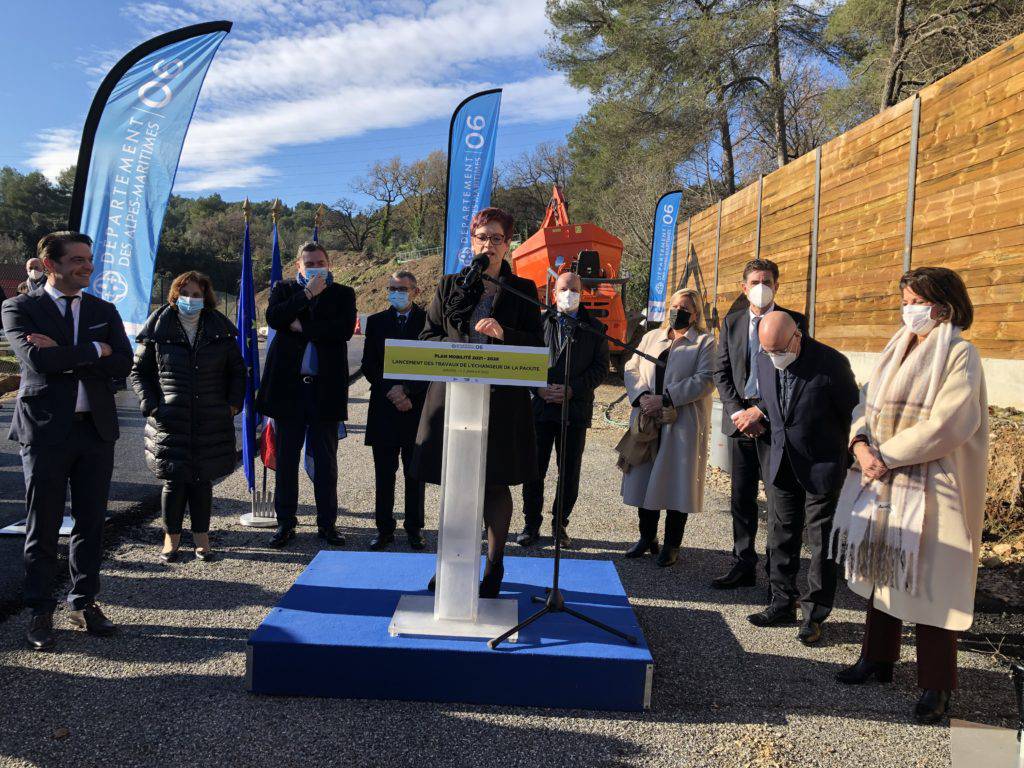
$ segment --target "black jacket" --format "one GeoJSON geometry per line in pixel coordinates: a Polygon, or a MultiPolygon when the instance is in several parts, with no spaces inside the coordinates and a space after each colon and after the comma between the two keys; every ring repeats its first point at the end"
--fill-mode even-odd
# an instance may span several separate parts
{"type": "Polygon", "coordinates": [[[114,442],[120,435],[114,398],[116,379],[123,379],[131,370],[132,351],[121,319],[114,305],[90,294],[82,294],[80,307],[77,344],[69,337],[61,311],[43,288],[5,300],[2,307],[3,326],[8,341],[20,364],[21,380],[8,437],[22,444],[56,445],[66,440],[72,429],[79,380],[83,384],[92,414],[93,422],[101,439],[114,442]],[[40,349],[26,340],[30,333],[44,334],[54,340],[58,346],[40,349]],[[100,357],[93,342],[104,342],[112,348],[112,355],[100,357]]]}
{"type": "Polygon", "coordinates": [[[774,482],[784,455],[788,456],[793,471],[803,488],[812,494],[838,493],[850,463],[848,447],[852,413],[859,400],[859,391],[848,359],[838,351],[813,339],[805,337],[801,341],[800,356],[786,369],[795,378],[786,413],[781,411],[778,388],[779,375],[767,355],[761,354],[758,359],[758,376],[761,395],[761,408],[766,411],[771,432],[771,449],[767,482],[774,482]]]}
{"type": "MultiPolygon", "coordinates": [[[[726,436],[735,437],[741,435],[730,418],[733,413],[746,408],[742,394],[743,388],[749,375],[748,360],[748,345],[749,311],[745,303],[741,308],[726,315],[721,324],[718,343],[718,353],[714,377],[723,410],[722,430],[726,436]]],[[[786,312],[793,317],[804,337],[808,337],[805,318],[803,314],[776,305],[774,310],[786,312]]],[[[760,351],[757,356],[758,361],[766,356],[760,351]]]]}
{"type": "Polygon", "coordinates": [[[300,371],[306,344],[311,341],[317,350],[319,373],[317,377],[317,408],[320,418],[325,421],[341,421],[347,419],[348,387],[349,374],[347,352],[347,344],[354,332],[356,317],[356,297],[351,287],[334,283],[328,285],[322,293],[311,300],[306,297],[303,287],[296,280],[283,280],[272,289],[266,314],[267,324],[277,332],[267,355],[257,399],[260,413],[275,418],[302,418],[304,414],[300,371]],[[296,318],[301,322],[302,332],[292,331],[289,326],[296,318]]]}
{"type": "MultiPolygon", "coordinates": [[[[581,328],[576,330],[572,353],[569,385],[573,394],[568,403],[568,419],[572,426],[590,427],[592,422],[594,391],[604,380],[608,372],[609,352],[607,340],[581,328]]],[[[545,324],[544,333],[551,360],[548,375],[548,384],[563,384],[565,375],[565,349],[559,347],[559,336],[556,318],[545,324]]],[[[533,390],[533,408],[535,417],[538,421],[561,422],[561,405],[546,402],[533,390]]],[[[603,333],[606,327],[595,318],[581,305],[576,316],[581,325],[586,324],[603,333]]]]}
{"type": "MultiPolygon", "coordinates": [[[[537,467],[534,423],[529,391],[525,387],[491,386],[486,473],[486,484],[515,485],[537,478],[537,467]]],[[[413,465],[413,475],[423,481],[440,485],[443,448],[445,383],[434,382],[429,385],[417,436],[413,465]]],[[[464,342],[468,319],[476,302],[472,296],[465,296],[455,283],[457,275],[447,275],[441,279],[434,297],[427,310],[426,324],[420,338],[429,341],[464,342]]],[[[504,342],[492,338],[488,343],[527,346],[544,346],[544,339],[540,313],[536,307],[500,287],[495,297],[491,315],[504,328],[504,342]]],[[[536,286],[530,281],[513,275],[507,262],[503,262],[499,277],[511,287],[527,295],[536,295],[536,286]]]]}
{"type": "Polygon", "coordinates": [[[241,409],[245,397],[246,371],[238,345],[236,328],[224,315],[213,309],[204,309],[201,314],[194,348],[189,342],[175,307],[164,305],[150,316],[138,335],[131,383],[140,400],[140,407],[147,420],[144,434],[147,465],[158,478],[166,480],[197,481],[213,480],[231,473],[237,465],[234,420],[231,408],[241,409]]]}
{"type": "Polygon", "coordinates": [[[401,332],[398,326],[398,313],[391,308],[368,317],[364,331],[364,343],[361,371],[370,385],[370,396],[365,438],[365,445],[401,447],[414,445],[423,406],[426,389],[420,383],[383,378],[384,351],[386,339],[417,340],[424,326],[427,313],[415,303],[401,332]],[[410,411],[399,412],[387,397],[387,392],[396,385],[404,385],[414,406],[410,411]]]}

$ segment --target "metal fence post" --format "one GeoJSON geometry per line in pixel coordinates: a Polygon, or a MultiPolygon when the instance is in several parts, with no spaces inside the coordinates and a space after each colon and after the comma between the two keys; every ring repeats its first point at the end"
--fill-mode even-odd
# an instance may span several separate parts
{"type": "Polygon", "coordinates": [[[821,146],[815,149],[814,190],[811,249],[809,269],[808,310],[807,317],[809,334],[813,337],[815,332],[817,267],[818,259],[818,245],[820,198],[821,164],[821,146]]]}
{"type": "Polygon", "coordinates": [[[903,257],[903,272],[909,271],[911,267],[911,257],[913,237],[913,228],[916,188],[917,161],[921,104],[920,94],[914,96],[912,118],[908,169],[907,200],[903,257]]]}
{"type": "Polygon", "coordinates": [[[763,175],[759,175],[757,210],[756,232],[755,259],[760,259],[762,213],[763,185],[763,175]]]}
{"type": "Polygon", "coordinates": [[[717,216],[716,238],[714,262],[714,287],[712,300],[713,304],[712,311],[712,317],[713,321],[717,326],[718,315],[717,306],[718,298],[719,276],[720,239],[721,233],[722,211],[723,201],[719,200],[717,216]]]}

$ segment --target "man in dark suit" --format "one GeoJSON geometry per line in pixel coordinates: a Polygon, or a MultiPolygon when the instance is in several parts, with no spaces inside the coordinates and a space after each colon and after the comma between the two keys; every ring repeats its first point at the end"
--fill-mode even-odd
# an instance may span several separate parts
{"type": "Polygon", "coordinates": [[[299,460],[304,443],[313,460],[313,480],[319,538],[333,545],[343,545],[346,539],[337,532],[337,450],[339,421],[347,420],[348,378],[347,343],[355,331],[356,303],[353,289],[332,281],[328,254],[321,244],[307,241],[299,250],[297,279],[279,281],[271,292],[266,315],[268,325],[277,332],[269,350],[257,398],[259,412],[274,419],[277,460],[275,503],[278,526],[269,544],[279,549],[294,538],[297,521],[299,460]]]}
{"type": "Polygon", "coordinates": [[[821,640],[821,624],[831,611],[836,585],[836,564],[827,558],[834,511],[849,464],[848,444],[852,413],[860,395],[848,358],[829,346],[803,336],[792,316],[780,311],[766,314],[758,330],[763,353],[756,364],[763,406],[771,429],[771,446],[765,481],[770,496],[768,550],[772,602],[766,609],[748,617],[755,626],[771,626],[794,621],[802,534],[806,530],[811,555],[806,589],[800,599],[803,621],[797,637],[808,646],[821,640]]]}
{"type": "Polygon", "coordinates": [[[414,302],[419,293],[415,276],[411,272],[399,271],[390,276],[388,290],[390,308],[367,318],[361,371],[370,384],[370,396],[365,438],[365,445],[372,447],[375,475],[375,517],[377,534],[370,542],[371,550],[381,550],[393,542],[396,523],[394,516],[394,495],[397,470],[401,459],[405,481],[405,512],[404,527],[412,550],[423,550],[424,542],[421,531],[424,525],[424,483],[411,476],[410,472],[416,436],[427,387],[418,382],[383,379],[385,344],[387,339],[417,340],[425,324],[425,311],[414,302]]]}
{"type": "Polygon", "coordinates": [[[33,649],[43,650],[53,646],[52,615],[57,603],[51,592],[57,564],[59,530],[64,514],[66,489],[70,485],[73,526],[69,547],[71,582],[68,598],[71,624],[99,636],[111,635],[116,629],[94,602],[99,589],[103,529],[119,426],[114,399],[114,380],[126,377],[132,366],[132,350],[114,305],[84,292],[94,268],[89,236],[67,231],[48,234],[39,241],[37,252],[49,275],[44,286],[3,303],[2,314],[4,332],[20,364],[21,380],[9,435],[21,445],[28,517],[24,556],[26,569],[25,602],[33,612],[26,638],[33,649]]]}
{"type": "Polygon", "coordinates": [[[734,564],[727,574],[712,581],[713,588],[729,589],[754,585],[757,560],[755,542],[758,525],[757,493],[759,479],[763,478],[770,446],[770,436],[760,402],[755,363],[761,354],[757,330],[762,317],[775,309],[791,315],[802,330],[806,327],[803,315],[776,305],[774,299],[779,283],[779,267],[771,260],[755,259],[745,265],[741,287],[749,305],[729,313],[723,320],[719,335],[717,364],[714,376],[723,410],[722,430],[729,439],[731,471],[731,510],[734,539],[734,564]]]}
{"type": "MultiPolygon", "coordinates": [[[[585,330],[575,330],[569,382],[565,382],[565,353],[568,335],[573,330],[569,324],[553,318],[545,326],[545,340],[549,349],[548,386],[531,392],[535,425],[538,466],[538,479],[526,481],[523,486],[525,527],[516,540],[522,546],[531,546],[539,540],[544,500],[544,483],[553,447],[563,464],[563,473],[557,480],[562,489],[564,506],[561,531],[554,531],[558,490],[552,504],[552,535],[560,535],[562,548],[572,545],[566,529],[578,496],[582,461],[588,429],[591,425],[595,389],[607,375],[609,352],[607,341],[585,330]],[[560,433],[562,402],[567,399],[568,405],[565,456],[561,458],[560,433]]],[[[559,310],[602,332],[605,327],[580,304],[582,284],[577,273],[567,272],[559,276],[555,284],[555,301],[559,310]]]]}

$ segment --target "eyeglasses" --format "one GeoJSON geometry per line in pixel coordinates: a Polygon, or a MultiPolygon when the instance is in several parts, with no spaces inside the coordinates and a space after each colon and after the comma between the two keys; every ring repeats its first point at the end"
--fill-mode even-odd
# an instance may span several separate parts
{"type": "Polygon", "coordinates": [[[505,241],[505,236],[493,235],[489,236],[473,235],[473,239],[482,244],[484,243],[488,243],[492,245],[497,245],[505,241]]]}

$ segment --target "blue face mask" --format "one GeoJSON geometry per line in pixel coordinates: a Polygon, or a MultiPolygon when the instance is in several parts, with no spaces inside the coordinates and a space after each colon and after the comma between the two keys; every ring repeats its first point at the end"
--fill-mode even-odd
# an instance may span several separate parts
{"type": "Polygon", "coordinates": [[[192,316],[200,312],[203,308],[205,303],[203,298],[198,298],[179,296],[176,302],[176,306],[180,312],[186,315],[192,316]]]}
{"type": "Polygon", "coordinates": [[[329,268],[319,268],[309,267],[304,270],[305,274],[298,272],[298,283],[304,287],[316,276],[319,275],[323,277],[327,285],[332,284],[332,276],[329,268]]]}
{"type": "Polygon", "coordinates": [[[393,308],[398,311],[404,311],[410,303],[410,300],[408,292],[402,291],[389,291],[387,298],[393,308]]]}

